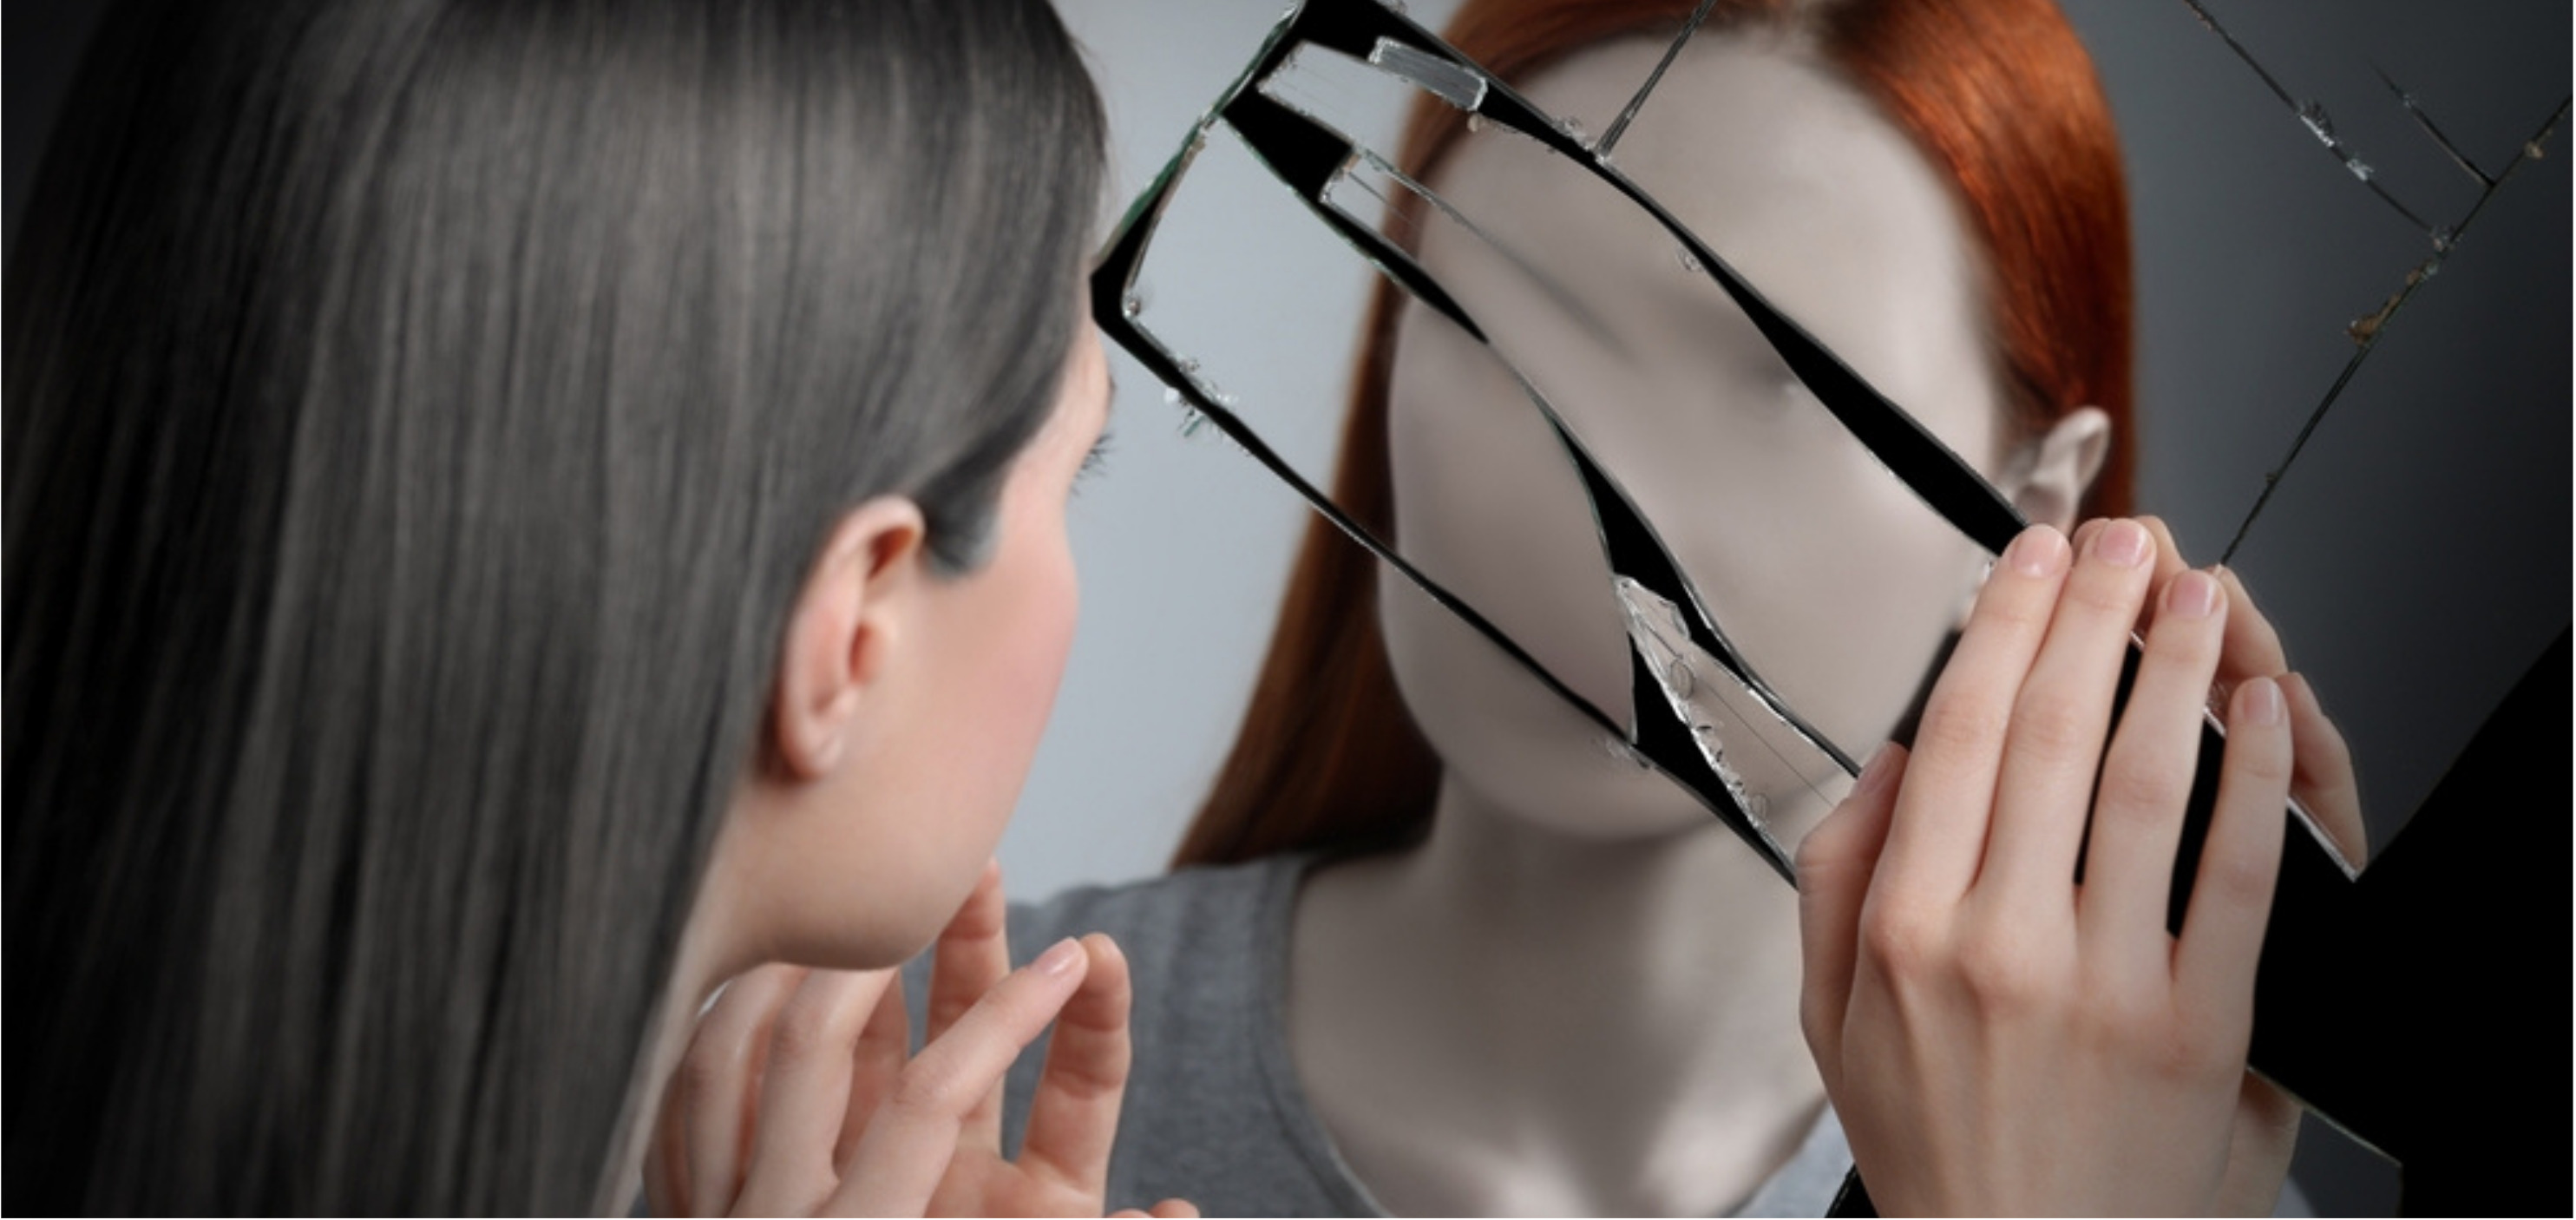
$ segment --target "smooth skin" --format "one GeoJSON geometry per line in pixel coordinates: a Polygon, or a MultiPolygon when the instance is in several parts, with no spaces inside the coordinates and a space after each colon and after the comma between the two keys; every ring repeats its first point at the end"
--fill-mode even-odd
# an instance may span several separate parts
{"type": "Polygon", "coordinates": [[[878,496],[850,510],[831,533],[790,616],[760,753],[720,831],[675,971],[667,1010],[701,1018],[667,1022],[644,1079],[673,1084],[646,1098],[625,1156],[642,1169],[656,1214],[1099,1214],[1109,1146],[1127,1075],[1129,986],[1125,960],[1104,936],[1059,944],[1017,972],[1007,962],[1000,880],[989,859],[1020,789],[1064,665],[1079,600],[1064,519],[1066,502],[1105,429],[1112,389],[1098,335],[1085,317],[1069,348],[1056,406],[1004,480],[991,555],[962,575],[932,563],[923,512],[904,496],[878,496]],[[1018,1162],[999,1156],[999,1091],[1010,1064],[1056,1022],[1041,1110],[1018,1162]],[[912,1056],[895,967],[939,935],[928,1044],[912,1056]]]}
{"type": "MultiPolygon", "coordinates": [[[[658,1122],[644,1177],[655,1215],[1099,1215],[1130,1055],[1128,969],[1123,955],[1105,935],[1063,940],[1015,972],[1009,966],[1000,870],[991,865],[937,942],[924,1048],[914,1055],[899,970],[849,972],[767,965],[734,980],[701,1019],[658,1122]],[[1019,1052],[1052,1021],[1056,1023],[1019,1159],[1006,1159],[1000,1149],[1003,1076],[1019,1052]]],[[[1167,1200],[1142,1216],[1195,1216],[1190,1204],[1167,1200]]]]}
{"type": "MultiPolygon", "coordinates": [[[[1294,905],[1286,1023],[1301,1090],[1354,1176],[1383,1207],[1419,1215],[1711,1215],[1741,1207],[1813,1131],[1827,1096],[1799,1030],[1797,896],[1681,785],[1628,759],[1620,744],[1406,582],[1382,573],[1374,602],[1392,676],[1441,766],[1428,837],[1416,846],[1330,862],[1309,873],[1294,905]]],[[[1534,171],[1526,141],[1466,138],[1430,182],[1497,242],[1591,309],[1619,342],[1587,340],[1514,264],[1456,225],[1426,224],[1419,257],[1535,379],[1562,394],[1572,425],[1650,519],[1725,631],[1792,705],[1857,758],[1899,721],[1927,677],[1936,647],[1962,622],[1991,557],[1914,498],[1812,401],[1750,320],[1649,232],[1580,175],[1534,171]]],[[[1799,44],[1748,28],[1693,37],[1619,147],[1618,163],[1785,311],[1991,480],[2028,517],[2067,529],[2111,439],[2105,413],[2077,406],[2038,434],[2012,425],[1984,291],[1989,261],[1959,213],[1956,187],[1872,99],[1799,44]]],[[[1483,346],[1418,305],[1406,310],[1389,359],[1387,440],[1398,547],[1600,708],[1626,709],[1635,676],[1593,515],[1564,452],[1483,346]]],[[[1660,39],[1619,39],[1582,48],[1525,82],[1529,97],[1554,114],[1615,114],[1662,57],[1660,39]]],[[[1775,827],[1808,829],[1845,790],[1754,771],[1775,827]]]]}
{"type": "Polygon", "coordinates": [[[1928,704],[1914,752],[1890,744],[1800,853],[1804,1029],[1875,1201],[1885,1214],[2264,1214],[2285,1171],[2298,1111],[2277,1091],[2245,1074],[2253,985],[2293,782],[2352,852],[2361,845],[2347,755],[2302,682],[2279,675],[2279,644],[2230,576],[2184,569],[2160,524],[2092,522],[2072,542],[2045,525],[2026,531],[1998,563],[1928,704]],[[2165,906],[2203,710],[2218,679],[2227,679],[2227,745],[2211,833],[2180,937],[2166,933],[2165,906]],[[2109,733],[2111,695],[2132,632],[2144,624],[2144,655],[2128,713],[2109,733]]]}
{"type": "MultiPolygon", "coordinates": [[[[2072,542],[2047,525],[2029,529],[1994,567],[1927,708],[1915,753],[1890,744],[1801,852],[1802,1024],[1865,1175],[1884,1214],[2264,1214],[2278,1191],[2296,1132],[2297,1106],[2245,1070],[2253,979],[2292,790],[2353,856],[2362,846],[2348,753],[2232,573],[2187,570],[2159,521],[2088,522],[2072,542]],[[2211,835],[2181,938],[2167,935],[2163,911],[2203,712],[2214,685],[2226,692],[2229,740],[2211,835]],[[2144,655],[2127,717],[2109,733],[2111,692],[2133,631],[2143,631],[2144,655]],[[2073,883],[2077,850],[2086,850],[2086,883],[2073,883]]],[[[657,1213],[1096,1214],[1127,1061],[1125,963],[1103,937],[1062,943],[1019,972],[1008,970],[998,872],[991,868],[937,945],[927,1048],[907,1062],[904,1004],[894,975],[762,970],[738,981],[703,1019],[657,1133],[648,1181],[657,1213]],[[998,1154],[1000,1073],[1062,1006],[1019,1163],[998,1154]]],[[[1187,1204],[1165,1201],[1147,1215],[1192,1215],[1187,1204]]]]}
{"type": "MultiPolygon", "coordinates": [[[[1394,672],[1444,768],[1430,839],[1416,849],[1345,860],[1311,874],[1295,905],[1286,1025],[1301,1087],[1357,1178],[1399,1214],[1708,1214],[1733,1209],[1799,1146],[1826,1093],[1798,1019],[1800,901],[1679,788],[1602,750],[1603,736],[1449,616],[1393,580],[1380,607],[1394,672]]],[[[1585,206],[1469,140],[1434,183],[1559,282],[1613,308],[1633,357],[1611,371],[1570,350],[1550,367],[1608,376],[1593,399],[1641,409],[1589,417],[1601,453],[1695,571],[1760,577],[1712,589],[1726,623],[1804,676],[1802,708],[1851,743],[1882,735],[1911,699],[1932,649],[1966,614],[1987,558],[1887,481],[1875,464],[1792,460],[1849,449],[1831,430],[1722,449],[1688,442],[1723,415],[1739,428],[1785,424],[1782,371],[1750,325],[1713,316],[1677,329],[1666,301],[1683,274],[1667,245],[1585,241],[1585,206]],[[1817,581],[1802,556],[1864,543],[1844,582],[1817,581]],[[1687,392],[1627,394],[1629,376],[1658,371],[1687,392]],[[1803,505],[1801,528],[1765,525],[1771,503],[1803,505]]],[[[2138,1046],[2118,1038],[2029,1048],[2098,1062],[2052,1077],[2003,1062],[2021,1015],[1981,1010],[1929,954],[1978,945],[1983,970],[2052,970],[2042,983],[2072,990],[2097,941],[2080,938],[2072,859],[2101,748],[2118,645],[2185,565],[2152,521],[2138,524],[2160,539],[2152,563],[2120,570],[2118,628],[2041,669],[2041,646],[1954,663],[1949,678],[2009,710],[2027,685],[2035,701],[2021,722],[1993,711],[1966,740],[1914,760],[1938,773],[1983,750],[1986,783],[1940,787],[1893,759],[1910,817],[1976,836],[1967,880],[1917,904],[1931,946],[1900,975],[1862,972],[1860,916],[1880,850],[1875,839],[1846,848],[1838,997],[1818,1053],[1884,1205],[1919,1209],[2040,1207],[2065,1195],[1974,1140],[1920,1140],[1920,1131],[1996,1132],[2013,1120],[2057,1125],[2033,1137],[2085,1134],[2068,1113],[2137,1099],[2105,1088],[2137,1068],[2138,1046]],[[1992,823],[2057,920],[2008,924],[1980,873],[1992,823]],[[2005,932],[2061,955],[2019,964],[2005,932]],[[1995,810],[2009,743],[2016,789],[1995,810]]],[[[2004,428],[2006,395],[1985,327],[1985,266],[1944,178],[1872,100],[1796,47],[1737,35],[1695,38],[1621,148],[1621,164],[1863,374],[1986,472],[2029,518],[2068,528],[2111,439],[2102,413],[2078,408],[2042,437],[2004,428]]],[[[1545,431],[1499,425],[1482,351],[1415,317],[1396,348],[1389,421],[1401,546],[1604,707],[1624,704],[1630,671],[1588,513],[1547,513],[1544,488],[1573,490],[1571,472],[1545,431]]],[[[2238,1066],[2170,1089],[2216,1134],[2226,1183],[2175,1208],[2267,1211],[2285,1165],[2296,1108],[2241,1072],[2238,1066]]],[[[2227,610],[2191,620],[2218,640],[2214,674],[2231,686],[2270,677],[2288,700],[2300,795],[2330,818],[2310,786],[2350,788],[2330,734],[2240,589],[2222,574],[2227,610]]],[[[1631,39],[1584,49],[1528,85],[1554,113],[1610,113],[1625,102],[1662,47],[1631,39]]],[[[2160,738],[2138,737],[2114,769],[2133,775],[2199,724],[2208,676],[2168,688],[2160,738]]],[[[1498,265],[1458,232],[1433,228],[1421,253],[1436,275],[1470,294],[1498,265]]],[[[1552,337],[1540,314],[1514,331],[1525,354],[1552,337]]],[[[1893,827],[1895,808],[1840,819],[1893,827]]],[[[2059,598],[2095,585],[2058,576],[2059,598]]]]}

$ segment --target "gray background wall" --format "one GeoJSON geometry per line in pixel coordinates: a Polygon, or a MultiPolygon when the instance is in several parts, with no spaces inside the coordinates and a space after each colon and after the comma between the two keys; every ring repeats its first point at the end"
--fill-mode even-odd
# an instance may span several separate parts
{"type": "MultiPolygon", "coordinates": [[[[2568,620],[2570,145],[2563,131],[2486,208],[2435,277],[2406,308],[2310,445],[2236,562],[2353,739],[2376,840],[2393,833],[2498,698],[2568,620]]],[[[2265,86],[2176,0],[2064,0],[2098,59],[2128,144],[2139,260],[2142,503],[2172,520],[2195,560],[2212,560],[2354,348],[2345,324],[2374,310],[2433,246],[2357,183],[2265,86]]],[[[1122,359],[1111,474],[1085,492],[1073,515],[1086,615],[1056,715],[1001,856],[1020,896],[1157,873],[1231,736],[1269,629],[1304,508],[1241,456],[1211,438],[1184,439],[1159,387],[1122,359]]],[[[2479,190],[2408,123],[2371,66],[2406,84],[2472,158],[2497,171],[2569,89],[2570,8],[2560,3],[2360,3],[2216,9],[2295,96],[2319,99],[2382,183],[2439,224],[2467,212],[2479,190]]],[[[1058,0],[1092,57],[1112,114],[1119,201],[1142,186],[1276,18],[1279,0],[1058,0]]],[[[1338,323],[1275,343],[1279,358],[1231,388],[1312,407],[1312,426],[1271,438],[1306,464],[1328,461],[1362,272],[1273,267],[1350,306],[1295,311],[1338,323]]],[[[25,184],[95,7],[18,4],[6,48],[7,224],[14,240],[25,184]]],[[[2321,1137],[2303,1155],[2301,1178],[2322,1211],[2386,1210],[2394,1175],[2321,1137]]],[[[2555,850],[2558,811],[2499,811],[2499,845],[2511,844],[2524,817],[2543,815],[2555,850]]],[[[1251,176],[1192,187],[1241,192],[1250,207],[1276,186],[1251,176]]],[[[1435,28],[1455,0],[1410,6],[1435,28]]]]}

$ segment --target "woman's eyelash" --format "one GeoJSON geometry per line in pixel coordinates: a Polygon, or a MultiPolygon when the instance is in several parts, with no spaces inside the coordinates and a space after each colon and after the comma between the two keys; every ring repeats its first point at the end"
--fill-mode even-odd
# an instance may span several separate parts
{"type": "Polygon", "coordinates": [[[1075,491],[1079,491],[1083,485],[1099,475],[1105,468],[1114,437],[1105,429],[1084,457],[1078,470],[1073,484],[1075,491]]]}

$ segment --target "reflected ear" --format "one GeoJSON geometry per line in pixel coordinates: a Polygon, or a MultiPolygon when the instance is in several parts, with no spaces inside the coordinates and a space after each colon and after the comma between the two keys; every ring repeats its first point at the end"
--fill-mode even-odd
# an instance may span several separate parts
{"type": "Polygon", "coordinates": [[[900,497],[880,497],[860,505],[838,521],[790,613],[768,725],[775,756],[792,779],[813,780],[829,774],[851,755],[865,705],[884,672],[887,654],[899,645],[908,621],[918,611],[919,591],[927,577],[926,520],[916,503],[900,497]]]}
{"type": "Polygon", "coordinates": [[[2034,523],[2052,524],[2062,531],[2073,529],[2083,497],[2101,473],[2114,440],[2109,416],[2097,407],[2082,406],[2068,412],[2023,451],[2029,456],[2019,467],[2019,477],[2003,488],[2024,517],[2034,523]]]}

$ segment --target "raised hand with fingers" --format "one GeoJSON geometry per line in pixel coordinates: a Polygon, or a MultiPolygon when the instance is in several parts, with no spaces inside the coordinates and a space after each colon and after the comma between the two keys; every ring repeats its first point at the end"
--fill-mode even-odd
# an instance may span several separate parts
{"type": "Polygon", "coordinates": [[[2212,681],[2227,669],[2232,641],[2252,641],[2240,592],[2209,572],[2184,571],[2156,531],[2134,521],[2094,523],[2073,544],[2047,526],[2023,533],[1993,570],[1929,702],[1912,753],[1887,746],[1851,794],[1801,848],[1802,1020],[1874,1200],[1889,1214],[2195,1214],[2268,1204],[2287,1162],[2274,1163],[2274,1131],[2240,1139],[2254,980],[2294,771],[2295,715],[2250,643],[2238,642],[2216,810],[2178,937],[2166,930],[2168,891],[2212,681]],[[2133,632],[2145,621],[2145,647],[2125,713],[2114,733],[2110,707],[2133,632]]]}
{"type": "MultiPolygon", "coordinates": [[[[2367,858],[2367,833],[2350,752],[2340,732],[2328,718],[2307,679],[2289,669],[2283,642],[2234,571],[2215,568],[2229,605],[2216,682],[2221,699],[2246,680],[2267,677],[2277,682],[2286,703],[2293,746],[2292,792],[2345,859],[2358,867],[2367,858]]],[[[2294,1151],[2302,1110],[2296,1100],[2260,1076],[2245,1075],[2233,1126],[2231,1154],[2216,1209],[2223,1214],[2270,1214],[2294,1151]]],[[[2155,517],[2139,519],[2157,541],[2157,580],[2160,585],[2185,569],[2185,559],[2166,525],[2155,517]]]]}
{"type": "MultiPolygon", "coordinates": [[[[665,1100],[645,1173],[649,1204],[656,1215],[1099,1215],[1128,1066],[1129,981],[1125,959],[1105,935],[1060,942],[1017,972],[1009,968],[999,871],[990,868],[938,941],[923,1050],[909,1055],[909,1021],[898,971],[841,972],[768,965],[735,979],[703,1018],[665,1100]],[[1013,1061],[1053,1021],[1055,1026],[1019,1160],[1002,1157],[1000,1142],[1003,1079],[1013,1061]]],[[[1195,1216],[1188,1204],[1167,1200],[1145,1215],[1195,1216]]]]}

